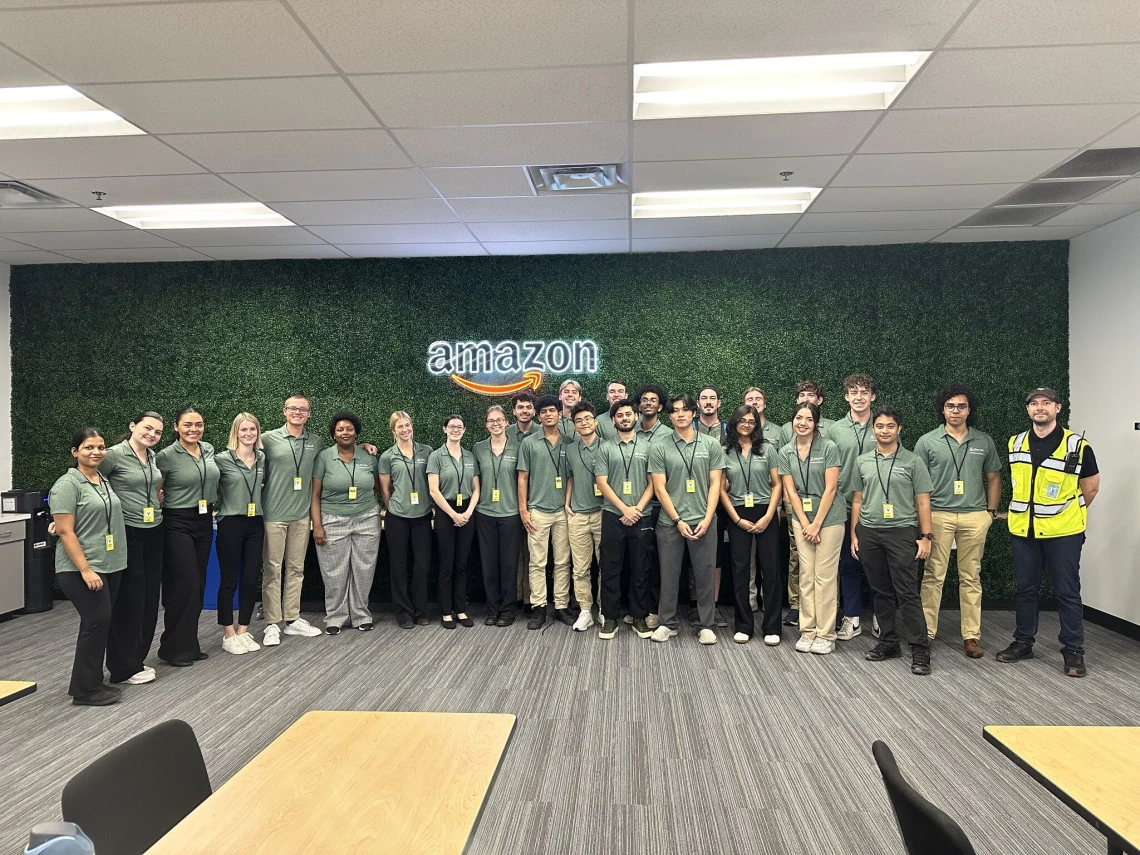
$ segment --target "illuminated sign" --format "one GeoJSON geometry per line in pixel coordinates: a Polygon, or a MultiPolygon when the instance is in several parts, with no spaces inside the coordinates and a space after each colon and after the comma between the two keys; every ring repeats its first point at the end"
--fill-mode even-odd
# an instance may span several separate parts
{"type": "Polygon", "coordinates": [[[593,340],[509,341],[492,342],[483,341],[434,341],[428,347],[427,369],[433,376],[447,376],[464,388],[483,395],[505,395],[527,388],[539,389],[544,374],[597,374],[600,362],[597,344],[593,340]]]}

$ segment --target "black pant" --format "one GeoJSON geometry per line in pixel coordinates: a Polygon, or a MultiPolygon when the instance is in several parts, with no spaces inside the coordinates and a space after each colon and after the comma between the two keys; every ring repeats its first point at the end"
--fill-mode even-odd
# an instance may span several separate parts
{"type": "MultiPolygon", "coordinates": [[[[659,606],[661,585],[660,560],[656,539],[654,535],[648,548],[649,568],[649,612],[655,614],[659,613],[659,606]]],[[[649,515],[651,527],[655,530],[659,518],[660,510],[659,505],[653,505],[649,515]]]]}
{"type": "MultiPolygon", "coordinates": [[[[751,636],[755,635],[755,622],[750,602],[750,575],[752,554],[757,556],[757,583],[762,598],[763,612],[761,631],[763,635],[780,635],[781,616],[781,576],[779,568],[779,526],[777,518],[773,517],[766,529],[760,534],[747,533],[730,519],[728,532],[732,556],[733,587],[735,598],[735,631],[751,636]]],[[[768,512],[768,504],[750,507],[736,506],[735,510],[740,517],[749,522],[756,522],[768,512]]]]}
{"type": "Polygon", "coordinates": [[[929,641],[925,618],[920,597],[916,554],[918,531],[915,526],[872,529],[859,524],[856,531],[859,542],[859,556],[874,594],[874,612],[880,627],[880,643],[896,647],[902,639],[914,647],[929,647],[929,641]],[[900,618],[901,628],[896,629],[896,612],[900,618]]]}
{"type": "Polygon", "coordinates": [[[107,647],[107,641],[113,607],[120,585],[121,572],[100,575],[104,585],[97,591],[90,590],[79,572],[72,571],[55,574],[61,589],[73,604],[80,617],[80,627],[76,644],[72,673],[68,692],[71,697],[84,697],[100,689],[103,684],[103,662],[107,647]]]}
{"type": "Polygon", "coordinates": [[[163,531],[161,525],[149,528],[126,527],[127,568],[119,573],[119,591],[112,608],[107,644],[106,662],[112,682],[123,681],[143,670],[143,664],[153,641],[159,607],[162,575],[163,531]]]}
{"type": "Polygon", "coordinates": [[[196,659],[201,650],[198,638],[198,624],[202,609],[206,571],[213,538],[211,514],[198,514],[197,508],[164,510],[164,548],[163,581],[164,631],[160,639],[158,656],[167,661],[190,661],[196,659]]]}
{"type": "Polygon", "coordinates": [[[513,617],[516,611],[517,573],[523,530],[521,519],[516,515],[505,517],[495,517],[476,512],[474,518],[479,546],[483,579],[489,613],[494,616],[513,617]]]}
{"type": "Polygon", "coordinates": [[[1085,534],[1079,534],[1043,539],[1010,536],[1015,582],[1015,641],[1030,645],[1034,643],[1038,627],[1038,597],[1043,566],[1047,566],[1051,572],[1060,626],[1059,640],[1063,651],[1084,654],[1083,611],[1080,588],[1079,565],[1085,534]]]}
{"type": "Polygon", "coordinates": [[[385,527],[389,551],[392,598],[397,619],[423,616],[426,612],[427,594],[427,579],[431,555],[431,515],[414,518],[404,518],[390,513],[386,516],[385,527]],[[411,590],[409,595],[409,546],[412,553],[411,590]]]}
{"type": "Polygon", "coordinates": [[[650,567],[650,544],[656,542],[654,524],[650,515],[645,516],[634,525],[628,526],[622,523],[620,515],[603,510],[602,517],[600,551],[600,609],[609,621],[620,619],[621,579],[624,560],[628,556],[630,569],[628,590],[630,615],[636,620],[644,620],[654,606],[649,587],[650,567]]]}
{"type": "MultiPolygon", "coordinates": [[[[447,615],[456,612],[465,612],[467,607],[467,564],[475,532],[475,524],[473,519],[460,528],[456,526],[450,516],[441,511],[435,517],[435,531],[439,548],[439,572],[438,597],[442,614],[447,615]]],[[[449,502],[451,508],[462,514],[466,509],[449,502]]]]}
{"type": "Polygon", "coordinates": [[[233,597],[240,577],[239,613],[238,624],[247,627],[251,622],[254,607],[260,592],[260,571],[265,530],[263,516],[252,517],[233,515],[218,518],[216,549],[219,564],[220,578],[217,597],[217,617],[219,626],[233,626],[233,597]]]}

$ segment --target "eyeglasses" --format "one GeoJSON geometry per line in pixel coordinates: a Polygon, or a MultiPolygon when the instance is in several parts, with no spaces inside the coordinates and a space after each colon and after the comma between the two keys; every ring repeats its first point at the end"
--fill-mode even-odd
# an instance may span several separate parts
{"type": "Polygon", "coordinates": [[[462,424],[450,424],[445,428],[448,430],[459,430],[464,429],[465,426],[462,424]]]}
{"type": "Polygon", "coordinates": [[[656,397],[650,396],[644,396],[640,399],[642,403],[660,403],[660,399],[656,397]]]}
{"type": "Polygon", "coordinates": [[[946,403],[944,406],[945,409],[951,411],[967,411],[969,407],[968,403],[957,404],[955,403],[946,403]]]}
{"type": "Polygon", "coordinates": [[[740,425],[755,426],[757,422],[753,419],[749,418],[741,418],[738,423],[740,425]]]}
{"type": "Polygon", "coordinates": [[[505,419],[497,418],[495,419],[487,419],[486,422],[487,425],[501,425],[507,423],[505,419]]]}
{"type": "Polygon", "coordinates": [[[310,408],[306,407],[297,407],[286,407],[284,412],[291,414],[304,414],[310,412],[310,408]]]}
{"type": "Polygon", "coordinates": [[[591,417],[583,417],[575,418],[573,421],[575,425],[587,425],[595,421],[594,417],[590,416],[591,417]]]}

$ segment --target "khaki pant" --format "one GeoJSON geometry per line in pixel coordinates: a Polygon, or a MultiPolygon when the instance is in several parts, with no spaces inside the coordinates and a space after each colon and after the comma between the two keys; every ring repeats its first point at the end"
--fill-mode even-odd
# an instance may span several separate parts
{"type": "MultiPolygon", "coordinates": [[[[800,602],[800,571],[797,542],[790,523],[789,524],[789,546],[788,585],[789,609],[798,609],[800,602]]],[[[783,502],[783,511],[785,519],[791,521],[796,519],[794,512],[789,502],[783,502]]]]}
{"type": "Polygon", "coordinates": [[[547,605],[546,568],[551,540],[553,540],[554,571],[553,576],[555,609],[566,609],[569,604],[570,570],[571,558],[567,519],[564,511],[550,513],[535,509],[530,511],[531,520],[537,532],[527,534],[530,556],[529,574],[532,606],[543,607],[547,605]]]}
{"type": "Polygon", "coordinates": [[[572,576],[576,601],[583,611],[590,611],[593,604],[591,578],[592,561],[600,558],[602,510],[589,513],[575,513],[567,517],[569,544],[573,565],[572,576]]]}
{"type": "Polygon", "coordinates": [[[956,543],[961,619],[961,632],[963,639],[980,639],[982,589],[980,575],[980,566],[988,531],[993,521],[988,511],[980,511],[960,513],[932,510],[932,530],[935,537],[921,583],[921,598],[929,636],[933,639],[936,634],[943,587],[948,568],[952,543],[956,543]]]}
{"type": "Polygon", "coordinates": [[[266,521],[262,570],[262,599],[265,618],[267,625],[300,618],[300,600],[305,560],[311,525],[309,517],[292,521],[266,521]],[[284,583],[282,586],[282,570],[284,566],[284,583]]]}
{"type": "Polygon", "coordinates": [[[811,638],[834,640],[836,636],[836,621],[838,590],[838,560],[844,537],[844,524],[821,528],[821,542],[817,544],[809,543],[804,538],[798,518],[793,517],[791,524],[799,555],[799,571],[798,578],[800,586],[799,627],[801,635],[811,638]]]}

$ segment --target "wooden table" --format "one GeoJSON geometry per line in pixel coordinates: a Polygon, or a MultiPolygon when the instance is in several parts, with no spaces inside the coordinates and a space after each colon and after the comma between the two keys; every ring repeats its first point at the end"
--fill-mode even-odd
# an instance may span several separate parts
{"type": "Polygon", "coordinates": [[[222,855],[290,855],[294,853],[392,853],[396,855],[459,855],[466,847],[514,727],[514,715],[386,712],[312,712],[304,715],[148,851],[152,855],[222,855]]]}
{"type": "Polygon", "coordinates": [[[1104,727],[986,726],[983,737],[1107,837],[1107,855],[1140,855],[1140,727],[1104,727]]]}
{"type": "Polygon", "coordinates": [[[37,688],[36,682],[20,681],[0,681],[0,706],[35,692],[37,688]]]}

